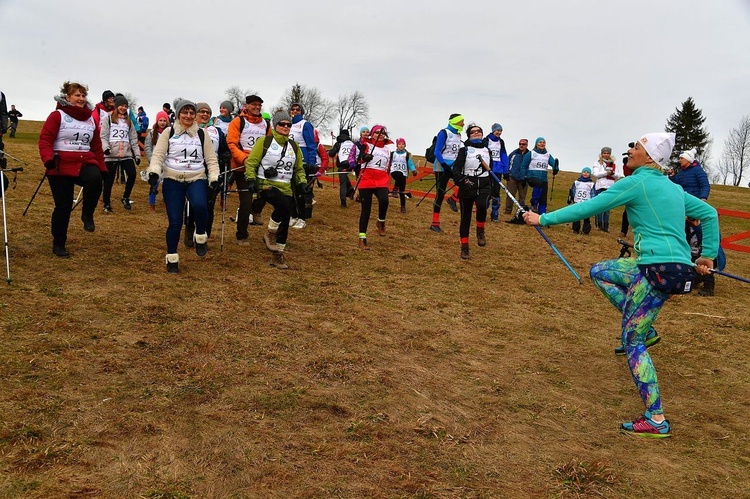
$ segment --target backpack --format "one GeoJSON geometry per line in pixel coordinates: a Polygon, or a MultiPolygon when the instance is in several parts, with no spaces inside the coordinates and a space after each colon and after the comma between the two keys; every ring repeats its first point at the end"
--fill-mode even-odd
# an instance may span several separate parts
{"type": "MultiPolygon", "coordinates": [[[[239,130],[240,136],[245,126],[245,120],[244,116],[238,116],[241,118],[239,126],[239,130]]],[[[267,132],[272,129],[271,126],[270,120],[264,118],[263,121],[264,120],[266,124],[267,129],[266,127],[267,132]]],[[[238,143],[238,145],[239,149],[244,151],[244,148],[243,148],[241,143],[238,143]]],[[[267,151],[267,147],[264,147],[264,156],[267,151]]],[[[270,135],[266,135],[267,138],[270,135]]]]}
{"type": "MultiPolygon", "coordinates": [[[[430,163],[434,163],[436,159],[435,153],[435,149],[437,138],[437,134],[433,137],[431,145],[426,149],[425,153],[425,157],[426,161],[430,163]]],[[[444,131],[442,129],[438,134],[444,131]]]]}

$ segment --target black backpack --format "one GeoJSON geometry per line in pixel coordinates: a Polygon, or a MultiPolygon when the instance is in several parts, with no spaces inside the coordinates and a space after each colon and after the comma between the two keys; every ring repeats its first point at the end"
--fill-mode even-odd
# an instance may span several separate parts
{"type": "MultiPolygon", "coordinates": [[[[426,149],[425,153],[425,157],[426,161],[430,163],[434,163],[436,159],[435,153],[435,149],[437,138],[437,134],[433,137],[431,145],[426,149]]],[[[438,134],[444,131],[445,130],[441,130],[438,134]]]]}

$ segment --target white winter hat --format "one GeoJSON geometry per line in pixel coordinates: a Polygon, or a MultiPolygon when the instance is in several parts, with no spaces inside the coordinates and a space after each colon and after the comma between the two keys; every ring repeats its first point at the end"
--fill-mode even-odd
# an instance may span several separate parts
{"type": "Polygon", "coordinates": [[[675,142],[675,133],[661,133],[649,133],[644,135],[638,140],[652,159],[662,167],[668,167],[670,158],[675,142]]]}
{"type": "Polygon", "coordinates": [[[682,152],[679,157],[680,159],[684,159],[688,161],[689,163],[693,163],[695,160],[695,156],[697,152],[698,151],[694,148],[687,151],[682,152]]]}

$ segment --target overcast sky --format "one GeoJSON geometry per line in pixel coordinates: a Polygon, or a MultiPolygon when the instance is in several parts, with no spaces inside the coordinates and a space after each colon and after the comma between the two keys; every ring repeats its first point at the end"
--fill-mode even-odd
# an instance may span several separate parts
{"type": "Polygon", "coordinates": [[[549,151],[560,160],[563,170],[577,171],[595,161],[601,146],[611,146],[619,156],[630,142],[645,132],[662,131],[669,115],[690,95],[707,118],[706,127],[714,139],[713,160],[720,155],[726,135],[750,110],[750,0],[540,0],[489,2],[430,0],[364,2],[327,0],[266,2],[240,0],[196,1],[129,0],[125,2],[34,0],[0,0],[0,31],[2,38],[0,88],[26,118],[42,120],[54,109],[53,97],[64,80],[77,80],[89,85],[91,101],[97,102],[105,89],[132,94],[152,118],[164,102],[179,96],[210,102],[216,112],[227,88],[234,85],[259,91],[267,110],[279,101],[283,92],[296,82],[319,89],[329,100],[359,89],[370,103],[370,124],[385,123],[393,137],[405,136],[408,149],[420,155],[454,111],[488,130],[494,121],[502,124],[509,153],[521,138],[545,137],[549,151]]]}

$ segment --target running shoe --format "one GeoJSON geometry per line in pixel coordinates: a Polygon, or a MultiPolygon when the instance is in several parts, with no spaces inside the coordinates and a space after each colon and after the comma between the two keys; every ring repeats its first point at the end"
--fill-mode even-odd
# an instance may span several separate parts
{"type": "Polygon", "coordinates": [[[661,422],[655,422],[651,417],[651,413],[647,410],[645,414],[630,422],[623,422],[620,427],[621,432],[630,435],[651,438],[666,438],[671,437],[671,428],[669,422],[665,420],[661,422]]]}

